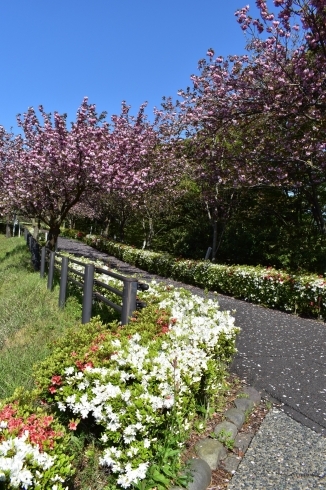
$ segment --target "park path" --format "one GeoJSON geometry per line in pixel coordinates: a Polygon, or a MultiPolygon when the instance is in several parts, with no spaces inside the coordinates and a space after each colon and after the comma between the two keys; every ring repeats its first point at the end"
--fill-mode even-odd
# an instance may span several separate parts
{"type": "MultiPolygon", "coordinates": [[[[326,325],[322,322],[310,319],[301,318],[293,315],[265,308],[219,294],[207,293],[210,298],[217,300],[222,310],[235,310],[235,323],[242,329],[237,341],[237,351],[230,369],[248,383],[283,405],[283,411],[302,424],[326,436],[326,325]]],[[[168,282],[180,287],[184,287],[192,292],[201,296],[206,296],[202,289],[149,273],[121,261],[104,253],[98,251],[80,242],[63,238],[59,238],[58,248],[75,254],[103,260],[123,274],[135,274],[142,279],[168,282]]]]}

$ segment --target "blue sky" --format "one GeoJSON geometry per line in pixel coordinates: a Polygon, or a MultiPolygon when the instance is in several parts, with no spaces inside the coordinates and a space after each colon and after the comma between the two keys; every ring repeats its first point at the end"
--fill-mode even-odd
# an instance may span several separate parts
{"type": "Polygon", "coordinates": [[[60,111],[68,113],[68,121],[74,120],[76,111],[84,96],[89,96],[89,101],[96,104],[98,111],[106,110],[108,115],[119,113],[122,100],[126,100],[134,114],[142,102],[148,101],[148,114],[152,113],[153,106],[159,107],[163,96],[176,97],[177,90],[190,85],[189,75],[196,72],[198,60],[204,57],[208,48],[212,47],[217,55],[240,54],[244,52],[246,40],[234,16],[234,11],[247,3],[243,0],[59,0],[12,0],[2,2],[0,21],[1,69],[0,86],[0,125],[17,132],[16,113],[24,113],[30,105],[36,108],[42,103],[46,112],[60,111]]]}

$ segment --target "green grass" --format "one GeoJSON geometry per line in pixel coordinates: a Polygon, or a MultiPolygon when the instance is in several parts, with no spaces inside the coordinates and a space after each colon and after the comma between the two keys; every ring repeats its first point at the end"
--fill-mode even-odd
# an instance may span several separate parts
{"type": "Polygon", "coordinates": [[[58,284],[51,293],[47,288],[46,279],[41,279],[39,273],[34,271],[31,266],[30,253],[23,238],[6,238],[0,234],[0,373],[0,399],[10,396],[18,386],[22,386],[29,389],[33,387],[32,375],[32,365],[50,355],[52,347],[50,343],[62,335],[64,331],[80,323],[81,313],[81,306],[75,297],[70,297],[64,310],[58,309],[58,284]]]}

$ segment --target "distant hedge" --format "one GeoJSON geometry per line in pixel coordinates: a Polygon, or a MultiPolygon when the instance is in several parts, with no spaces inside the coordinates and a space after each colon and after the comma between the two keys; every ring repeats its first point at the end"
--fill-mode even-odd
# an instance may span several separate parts
{"type": "Polygon", "coordinates": [[[326,278],[314,274],[294,275],[281,270],[259,266],[222,265],[203,260],[199,261],[180,259],[166,253],[152,252],[136,248],[94,235],[90,236],[76,230],[63,230],[61,236],[78,239],[97,249],[149,272],[186,283],[195,285],[208,290],[228,295],[267,307],[277,309],[291,313],[320,318],[326,318],[326,278]]]}

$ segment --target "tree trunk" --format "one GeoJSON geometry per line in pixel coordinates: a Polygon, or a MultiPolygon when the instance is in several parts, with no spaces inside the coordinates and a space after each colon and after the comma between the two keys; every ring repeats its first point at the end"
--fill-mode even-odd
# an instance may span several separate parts
{"type": "Polygon", "coordinates": [[[103,235],[107,238],[109,234],[110,220],[111,222],[110,218],[106,217],[108,218],[105,218],[104,223],[104,228],[105,226],[103,233],[103,235]]]}
{"type": "Polygon", "coordinates": [[[314,191],[313,200],[313,214],[320,232],[322,235],[326,234],[326,230],[324,217],[321,208],[320,204],[317,197],[316,193],[314,191]]]}
{"type": "Polygon", "coordinates": [[[213,228],[213,233],[212,254],[212,262],[216,262],[215,261],[217,250],[217,224],[218,210],[216,202],[212,212],[209,205],[207,201],[205,202],[206,206],[206,209],[208,214],[208,218],[213,228]]]}
{"type": "Polygon", "coordinates": [[[149,217],[148,220],[148,230],[146,226],[146,221],[144,217],[142,221],[142,222],[144,233],[144,239],[142,249],[150,248],[154,235],[155,235],[153,222],[153,218],[149,217]]]}
{"type": "Polygon", "coordinates": [[[142,249],[144,249],[142,250],[146,249],[147,243],[147,239],[146,222],[144,218],[143,217],[142,222],[144,237],[142,249]]]}
{"type": "Polygon", "coordinates": [[[120,242],[123,242],[124,240],[125,224],[125,220],[121,220],[119,224],[119,238],[120,242]]]}
{"type": "Polygon", "coordinates": [[[214,219],[213,224],[213,236],[212,253],[212,262],[215,262],[217,250],[217,221],[218,220],[214,219]]]}
{"type": "Polygon", "coordinates": [[[325,236],[326,232],[326,229],[325,222],[322,210],[318,199],[318,195],[316,186],[312,181],[311,184],[311,193],[310,191],[306,191],[306,196],[311,207],[311,209],[315,222],[316,223],[320,233],[325,236]]]}
{"type": "Polygon", "coordinates": [[[33,233],[33,237],[37,242],[38,238],[41,224],[40,222],[40,219],[38,219],[37,225],[36,222],[34,228],[33,233]]]}
{"type": "Polygon", "coordinates": [[[122,215],[122,216],[119,222],[119,239],[122,243],[124,241],[125,227],[126,226],[127,218],[123,212],[122,215]]]}
{"type": "Polygon", "coordinates": [[[60,225],[58,224],[52,224],[54,225],[50,225],[50,229],[48,235],[47,247],[51,249],[50,250],[54,251],[57,250],[57,243],[58,237],[60,233],[60,225]]]}
{"type": "Polygon", "coordinates": [[[147,247],[150,248],[151,246],[152,240],[154,236],[154,230],[153,219],[151,218],[149,218],[149,228],[147,242],[147,247]]]}

